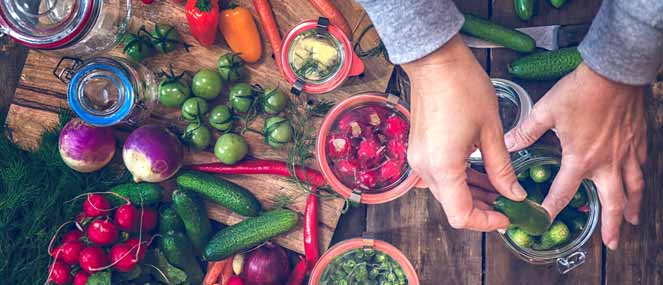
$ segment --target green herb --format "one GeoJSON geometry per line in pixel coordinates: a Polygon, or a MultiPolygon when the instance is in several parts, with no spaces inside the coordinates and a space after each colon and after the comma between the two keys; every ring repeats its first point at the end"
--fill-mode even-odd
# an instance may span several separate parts
{"type": "Polygon", "coordinates": [[[109,271],[103,271],[101,272],[95,273],[91,275],[88,279],[86,283],[86,285],[111,285],[111,272],[109,271]]]}

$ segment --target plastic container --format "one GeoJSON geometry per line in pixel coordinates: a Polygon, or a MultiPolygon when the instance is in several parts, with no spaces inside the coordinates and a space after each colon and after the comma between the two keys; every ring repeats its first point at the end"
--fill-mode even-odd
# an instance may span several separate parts
{"type": "Polygon", "coordinates": [[[309,285],[319,285],[323,273],[327,266],[336,258],[351,250],[370,247],[389,255],[394,261],[398,263],[405,274],[409,285],[420,285],[419,280],[414,268],[407,258],[402,252],[392,245],[384,241],[368,238],[355,238],[353,239],[345,240],[332,247],[326,252],[321,257],[312,270],[309,280],[309,285]]]}
{"type": "MultiPolygon", "coordinates": [[[[354,52],[350,41],[340,28],[330,24],[328,19],[324,18],[317,19],[303,22],[295,26],[284,38],[280,55],[281,69],[287,81],[292,85],[291,92],[298,95],[303,92],[311,94],[318,94],[328,92],[337,88],[350,77],[362,74],[364,70],[364,66],[361,60],[354,52]],[[319,78],[312,78],[302,75],[303,66],[300,63],[301,53],[296,53],[296,47],[311,39],[314,39],[326,43],[325,45],[334,49],[338,63],[330,70],[328,74],[319,78]]],[[[314,53],[313,49],[309,50],[314,53]]]]}
{"type": "MultiPolygon", "coordinates": [[[[586,256],[585,246],[590,239],[599,221],[600,206],[598,197],[595,186],[590,180],[584,180],[582,183],[583,188],[586,192],[588,199],[588,205],[590,209],[587,220],[586,225],[581,233],[573,240],[563,247],[542,251],[526,248],[519,247],[510,240],[506,234],[500,234],[505,244],[512,252],[525,261],[532,264],[543,264],[556,263],[560,273],[564,274],[584,263],[586,256]]],[[[548,165],[559,167],[561,162],[561,153],[557,150],[551,147],[541,146],[537,146],[513,153],[512,158],[514,169],[517,173],[526,170],[535,165],[548,165]]]]}
{"type": "Polygon", "coordinates": [[[127,30],[130,18],[132,4],[131,0],[6,0],[0,0],[0,33],[5,33],[19,43],[31,48],[41,50],[48,50],[60,56],[90,57],[94,55],[108,51],[117,45],[127,30]]]}
{"type": "MultiPolygon", "coordinates": [[[[502,122],[504,133],[505,133],[512,129],[523,121],[531,111],[533,104],[533,102],[526,90],[514,82],[504,79],[492,78],[491,81],[495,89],[498,100],[500,118],[502,122]]],[[[472,165],[483,165],[481,153],[477,148],[470,156],[468,160],[472,165]]]]}
{"type": "Polygon", "coordinates": [[[150,115],[156,104],[158,97],[158,77],[143,65],[122,58],[112,57],[96,57],[83,62],[69,58],[64,58],[58,65],[55,72],[61,80],[68,83],[68,104],[75,114],[88,124],[96,126],[112,126],[117,125],[136,126],[150,115]],[[70,63],[66,68],[62,65],[66,63],[70,63]]]}
{"type": "Polygon", "coordinates": [[[345,198],[357,203],[372,204],[384,203],[395,199],[403,195],[418,184],[420,180],[419,176],[414,173],[409,165],[405,165],[402,177],[387,190],[381,191],[368,191],[354,187],[349,187],[343,183],[333,170],[331,164],[331,159],[328,155],[327,150],[327,145],[333,127],[340,115],[349,110],[364,106],[381,106],[403,117],[409,122],[410,114],[407,106],[397,96],[376,92],[368,92],[355,95],[339,103],[333,108],[328,113],[323,121],[318,134],[316,144],[316,157],[323,175],[334,191],[335,191],[345,198]]]}

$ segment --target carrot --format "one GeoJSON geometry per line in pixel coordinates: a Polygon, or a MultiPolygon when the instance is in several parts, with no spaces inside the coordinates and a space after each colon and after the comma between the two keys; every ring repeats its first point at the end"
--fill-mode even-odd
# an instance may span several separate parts
{"type": "Polygon", "coordinates": [[[282,73],[282,66],[280,61],[280,57],[282,42],[274,16],[270,5],[269,0],[253,0],[254,7],[260,18],[264,32],[272,48],[275,60],[278,68],[282,73]]]}
{"type": "Polygon", "coordinates": [[[329,19],[330,23],[339,28],[346,34],[349,39],[353,38],[352,37],[352,32],[350,26],[345,18],[342,14],[333,3],[329,0],[309,0],[321,14],[325,17],[329,19]]]}
{"type": "Polygon", "coordinates": [[[222,260],[222,261],[213,262],[209,262],[208,265],[208,269],[206,274],[204,278],[203,285],[211,285],[215,284],[222,273],[227,263],[230,263],[226,260],[222,260]]]}
{"type": "Polygon", "coordinates": [[[251,63],[257,62],[260,58],[262,54],[262,45],[256,24],[250,12],[247,8],[238,6],[221,11],[221,16],[219,22],[219,28],[226,42],[233,52],[238,54],[244,61],[251,63]]]}
{"type": "Polygon", "coordinates": [[[232,256],[228,258],[223,261],[227,261],[227,262],[224,267],[222,272],[221,275],[217,281],[220,285],[227,285],[229,281],[233,275],[232,261],[234,257],[235,256],[232,256]]]}

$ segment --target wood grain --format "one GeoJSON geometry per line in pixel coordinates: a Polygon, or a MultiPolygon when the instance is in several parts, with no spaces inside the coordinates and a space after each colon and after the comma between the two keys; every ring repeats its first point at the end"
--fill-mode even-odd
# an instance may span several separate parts
{"type": "MultiPolygon", "coordinates": [[[[52,75],[52,70],[59,60],[46,53],[31,51],[28,56],[10,109],[7,124],[13,131],[13,139],[25,147],[32,147],[45,128],[55,124],[58,110],[66,107],[66,86],[52,75]]],[[[150,28],[155,23],[169,23],[175,25],[177,30],[184,40],[194,46],[189,53],[179,50],[166,55],[157,55],[142,62],[155,72],[165,68],[171,64],[177,70],[187,70],[193,72],[204,68],[215,69],[217,57],[229,51],[219,34],[217,45],[209,49],[201,47],[189,33],[182,5],[169,1],[158,1],[147,7],[138,0],[133,0],[134,7],[131,30],[136,31],[142,24],[150,28]]],[[[294,198],[290,208],[302,214],[305,203],[304,191],[284,179],[266,176],[236,176],[228,178],[244,186],[254,193],[266,208],[271,208],[282,195],[294,198]]],[[[315,100],[322,99],[338,101],[360,92],[382,90],[388,80],[390,64],[382,58],[366,58],[365,63],[368,67],[364,75],[359,78],[351,78],[338,90],[322,95],[310,97],[315,100]]],[[[319,15],[312,5],[304,2],[292,0],[288,1],[271,1],[281,34],[285,35],[289,29],[304,20],[316,19],[319,15]]],[[[255,83],[265,86],[279,86],[286,91],[289,87],[288,83],[280,77],[271,55],[271,48],[266,44],[262,60],[256,64],[248,65],[250,83],[255,83]]],[[[344,202],[339,198],[322,200],[320,213],[321,247],[328,248],[344,202]]],[[[247,134],[251,157],[286,160],[287,156],[285,151],[274,150],[262,142],[262,138],[255,134],[247,134]]],[[[371,22],[360,7],[352,1],[338,1],[338,6],[358,33],[371,22]]],[[[183,130],[187,123],[181,120],[179,111],[158,106],[148,121],[183,130]]],[[[278,243],[294,251],[303,253],[301,225],[294,231],[276,239],[278,243]]],[[[219,207],[209,207],[211,218],[225,224],[233,224],[239,222],[242,218],[219,207]]],[[[184,159],[186,164],[213,162],[216,160],[209,148],[206,152],[187,152],[184,159]]],[[[227,102],[227,87],[220,97],[212,105],[227,102]]],[[[254,12],[250,0],[234,1],[249,8],[254,12]]],[[[261,129],[263,120],[259,119],[254,122],[253,128],[261,129]]],[[[111,51],[112,56],[122,56],[120,48],[111,51]]],[[[369,42],[375,42],[377,36],[373,35],[366,38],[369,42]]],[[[317,119],[315,125],[321,122],[317,119]]]]}

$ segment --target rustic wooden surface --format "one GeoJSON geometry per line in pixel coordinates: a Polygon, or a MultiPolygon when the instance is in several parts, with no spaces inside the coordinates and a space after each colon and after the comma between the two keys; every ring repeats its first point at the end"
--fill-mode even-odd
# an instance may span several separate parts
{"type": "MultiPolygon", "coordinates": [[[[560,276],[552,266],[535,266],[524,263],[508,252],[495,233],[484,234],[453,230],[449,227],[440,206],[426,190],[416,190],[395,201],[384,205],[353,208],[340,219],[332,241],[336,243],[345,239],[359,236],[366,231],[375,232],[381,238],[392,243],[403,250],[416,267],[423,284],[663,284],[663,212],[662,208],[663,192],[659,190],[663,184],[663,125],[663,73],[647,100],[648,141],[649,145],[648,161],[645,167],[646,188],[641,225],[637,227],[623,226],[620,247],[615,253],[607,250],[600,244],[599,227],[589,245],[589,261],[568,275],[560,276]]],[[[529,23],[521,22],[512,13],[512,0],[505,0],[474,0],[470,1],[456,1],[461,10],[491,17],[496,21],[513,27],[559,23],[589,23],[599,4],[599,0],[571,0],[562,10],[555,10],[545,1],[541,0],[537,16],[529,23]]],[[[42,90],[33,90],[31,84],[19,84],[15,101],[19,107],[14,114],[24,113],[23,128],[27,136],[37,135],[40,128],[33,126],[30,117],[39,118],[54,111],[38,101],[64,95],[60,93],[51,94],[42,90]],[[51,95],[30,100],[39,93],[46,93],[51,95]]],[[[474,52],[493,77],[507,77],[506,65],[518,55],[505,50],[494,50],[490,52],[479,50],[474,52]]],[[[286,29],[283,22],[296,22],[316,14],[303,0],[300,5],[289,8],[280,1],[273,1],[282,34],[286,29]]],[[[22,61],[15,59],[25,53],[24,48],[0,48],[0,80],[16,76],[22,65],[22,61]]],[[[378,58],[373,65],[369,65],[369,71],[379,69],[372,78],[370,74],[359,82],[367,80],[374,89],[384,90],[387,66],[378,58]]],[[[518,81],[536,98],[541,97],[555,82],[541,82],[537,83],[518,81]]],[[[358,13],[359,7],[350,1],[338,0],[344,13],[358,13]]],[[[0,102],[11,102],[12,87],[9,81],[9,86],[0,91],[0,102]]],[[[350,92],[362,90],[363,85],[344,87],[342,91],[350,92]]],[[[26,70],[31,63],[28,59],[26,70]]]]}
{"type": "MultiPolygon", "coordinates": [[[[55,124],[59,108],[66,107],[66,85],[57,80],[51,73],[58,59],[47,54],[31,51],[28,56],[10,108],[7,123],[13,134],[13,138],[19,143],[27,147],[33,145],[44,129],[55,124]]],[[[147,7],[138,0],[133,1],[135,7],[131,30],[136,31],[142,24],[150,27],[155,23],[173,23],[185,41],[194,45],[189,53],[179,50],[167,55],[158,55],[143,62],[154,71],[166,68],[171,63],[176,70],[187,70],[194,72],[200,69],[207,68],[215,70],[217,57],[229,51],[220,35],[216,45],[210,49],[200,47],[188,31],[183,6],[172,1],[158,1],[147,7]]],[[[284,195],[295,199],[288,207],[299,213],[303,212],[306,197],[303,191],[285,179],[268,176],[233,176],[228,178],[246,187],[255,194],[266,208],[271,208],[284,195]]],[[[389,64],[383,58],[373,58],[366,61],[366,65],[371,67],[366,72],[363,77],[350,79],[344,86],[337,91],[320,97],[325,99],[337,101],[359,92],[383,89],[387,82],[390,70],[389,64]]],[[[272,5],[282,36],[292,27],[303,20],[317,19],[319,15],[312,5],[298,1],[273,1],[272,5]]],[[[263,58],[259,63],[248,65],[250,83],[257,83],[263,86],[280,86],[285,92],[288,85],[280,76],[274,64],[271,48],[265,44],[263,58]]],[[[344,203],[342,199],[325,199],[321,204],[320,216],[321,246],[326,249],[330,242],[344,203]]],[[[260,158],[285,160],[288,156],[285,151],[274,150],[267,146],[257,134],[247,133],[251,156],[260,158]]],[[[348,1],[339,1],[339,7],[350,23],[359,32],[371,22],[356,3],[348,1]]],[[[176,110],[158,107],[149,121],[169,126],[174,124],[182,130],[186,125],[185,121],[177,120],[181,114],[176,110]]],[[[303,247],[301,227],[275,240],[289,249],[302,253],[303,247]]],[[[241,221],[241,217],[220,207],[211,205],[209,209],[210,217],[224,224],[233,224],[241,221]]],[[[209,148],[207,153],[186,153],[185,164],[203,163],[216,161],[209,148]]],[[[252,7],[251,1],[234,1],[246,7],[252,7]]],[[[227,101],[227,90],[217,101],[221,103],[227,101]]],[[[252,127],[260,129],[263,122],[259,118],[252,127]]],[[[121,56],[121,50],[115,49],[111,55],[121,56]]]]}

